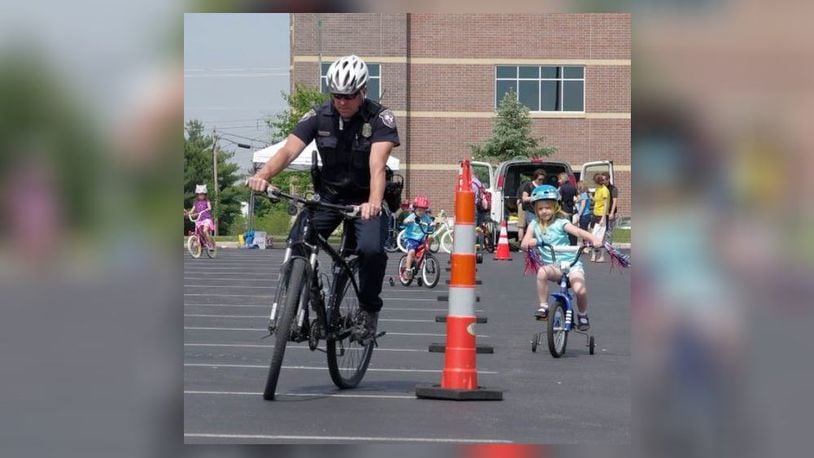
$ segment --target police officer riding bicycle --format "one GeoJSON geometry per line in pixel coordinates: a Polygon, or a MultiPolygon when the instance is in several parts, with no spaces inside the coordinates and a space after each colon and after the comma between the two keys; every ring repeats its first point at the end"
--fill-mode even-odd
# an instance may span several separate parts
{"type": "MultiPolygon", "coordinates": [[[[384,244],[388,228],[388,222],[382,210],[386,179],[385,166],[392,149],[400,144],[393,111],[367,98],[368,69],[364,61],[355,55],[338,58],[329,68],[327,74],[327,85],[331,94],[330,100],[311,110],[302,117],[282,148],[247,182],[252,190],[260,192],[271,186],[267,181],[280,173],[299,156],[307,144],[315,139],[323,166],[313,185],[323,202],[360,206],[360,218],[354,221],[355,236],[360,264],[359,314],[354,331],[354,337],[364,343],[374,338],[382,302],[380,296],[387,260],[384,244]]],[[[326,239],[342,221],[342,215],[328,210],[316,210],[312,220],[318,232],[326,239]]],[[[296,223],[288,237],[296,240],[301,230],[301,225],[296,223]]]]}

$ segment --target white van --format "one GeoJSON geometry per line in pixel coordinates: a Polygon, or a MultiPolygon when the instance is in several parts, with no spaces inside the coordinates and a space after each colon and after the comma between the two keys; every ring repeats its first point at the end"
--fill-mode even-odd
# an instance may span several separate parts
{"type": "MultiPolygon", "coordinates": [[[[547,183],[556,185],[558,174],[564,172],[568,174],[572,184],[576,185],[576,177],[569,163],[562,161],[539,159],[516,159],[500,163],[496,168],[489,163],[472,161],[473,170],[491,196],[492,200],[491,219],[499,222],[506,219],[509,236],[517,238],[517,217],[519,190],[523,182],[530,180],[534,171],[541,168],[547,172],[547,183]]],[[[610,175],[613,184],[613,161],[594,161],[583,164],[581,168],[580,176],[585,177],[592,183],[593,176],[597,173],[607,171],[610,175]]]]}

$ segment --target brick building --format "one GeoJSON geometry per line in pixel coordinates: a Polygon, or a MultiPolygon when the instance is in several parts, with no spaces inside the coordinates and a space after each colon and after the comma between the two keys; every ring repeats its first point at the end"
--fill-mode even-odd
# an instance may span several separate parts
{"type": "Polygon", "coordinates": [[[356,53],[371,67],[370,95],[395,111],[402,143],[393,152],[401,161],[410,199],[419,193],[429,195],[436,209],[452,207],[453,187],[460,158],[471,155],[468,143],[480,143],[490,136],[497,103],[511,86],[522,102],[530,108],[534,134],[559,149],[551,158],[568,161],[576,172],[585,161],[614,160],[615,180],[620,190],[619,214],[630,215],[630,138],[631,20],[629,14],[369,14],[291,14],[291,82],[316,86],[332,61],[339,56],[356,53]]]}

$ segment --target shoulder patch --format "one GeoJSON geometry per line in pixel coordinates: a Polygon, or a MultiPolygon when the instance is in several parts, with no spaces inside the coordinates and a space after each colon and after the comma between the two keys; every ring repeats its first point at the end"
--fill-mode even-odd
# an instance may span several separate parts
{"type": "Polygon", "coordinates": [[[316,115],[316,113],[314,109],[311,109],[303,115],[299,121],[300,122],[302,122],[316,115]]]}
{"type": "Polygon", "coordinates": [[[379,117],[386,126],[390,128],[396,128],[396,121],[395,117],[393,113],[390,109],[386,109],[379,114],[379,117]]]}

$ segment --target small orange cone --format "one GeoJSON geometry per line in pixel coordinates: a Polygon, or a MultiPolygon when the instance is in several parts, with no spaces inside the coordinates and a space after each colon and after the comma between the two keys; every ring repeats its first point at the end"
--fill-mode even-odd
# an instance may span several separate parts
{"type": "Polygon", "coordinates": [[[494,258],[496,260],[511,261],[510,248],[509,249],[508,238],[507,225],[505,219],[501,224],[501,229],[499,237],[499,241],[497,246],[496,255],[494,258]]]}

